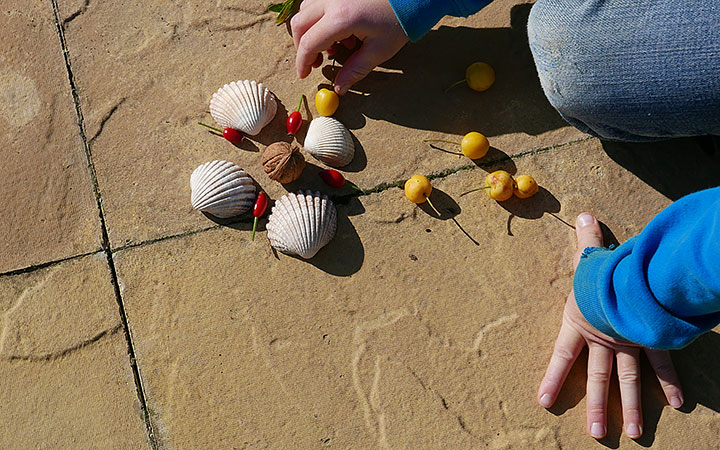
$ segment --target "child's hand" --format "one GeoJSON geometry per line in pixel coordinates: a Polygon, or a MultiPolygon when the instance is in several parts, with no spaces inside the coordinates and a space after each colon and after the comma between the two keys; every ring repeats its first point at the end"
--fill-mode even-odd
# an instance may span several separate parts
{"type": "MultiPolygon", "coordinates": [[[[589,346],[587,388],[587,432],[595,438],[603,438],[607,433],[606,418],[608,391],[613,365],[613,357],[616,357],[625,431],[630,438],[639,438],[642,433],[642,422],[640,376],[640,352],[642,348],[633,343],[620,341],[598,331],[587,322],[577,306],[572,290],[566,303],[561,327],[550,362],[538,392],[538,399],[541,405],[547,408],[553,404],[574,362],[585,345],[589,346]]],[[[644,348],[647,356],[659,380],[668,401],[673,407],[680,407],[683,401],[681,387],[668,352],[644,348]]],[[[585,247],[602,247],[602,235],[598,221],[588,214],[583,214],[577,219],[576,227],[578,242],[578,249],[573,263],[576,267],[585,247]]]]}
{"type": "Polygon", "coordinates": [[[349,58],[335,79],[335,91],[339,94],[343,94],[355,83],[363,78],[379,64],[389,59],[399,51],[408,40],[391,7],[388,0],[358,0],[354,1],[336,0],[304,0],[299,11],[291,20],[294,43],[297,50],[296,65],[298,76],[304,78],[309,75],[314,64],[319,58],[319,54],[339,42],[350,40],[354,37],[363,42],[362,47],[349,58]]]}

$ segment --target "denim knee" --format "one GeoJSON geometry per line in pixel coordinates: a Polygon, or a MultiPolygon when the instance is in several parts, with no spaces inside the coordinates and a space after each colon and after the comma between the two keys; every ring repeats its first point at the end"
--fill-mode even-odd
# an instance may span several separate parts
{"type": "Polygon", "coordinates": [[[528,37],[542,87],[549,101],[568,122],[585,132],[608,139],[632,141],[653,140],[670,137],[720,133],[720,28],[716,23],[716,0],[697,0],[691,9],[674,0],[617,0],[611,3],[595,0],[538,0],[531,10],[528,22],[528,37]],[[667,29],[668,22],[678,24],[674,29],[667,29]]]}
{"type": "Polygon", "coordinates": [[[578,66],[578,53],[583,52],[582,45],[577,40],[576,26],[566,10],[557,3],[538,1],[532,8],[528,22],[528,37],[541,85],[549,102],[567,122],[584,132],[602,137],[586,122],[593,117],[593,96],[592,87],[582,80],[581,74],[589,71],[578,66]]]}

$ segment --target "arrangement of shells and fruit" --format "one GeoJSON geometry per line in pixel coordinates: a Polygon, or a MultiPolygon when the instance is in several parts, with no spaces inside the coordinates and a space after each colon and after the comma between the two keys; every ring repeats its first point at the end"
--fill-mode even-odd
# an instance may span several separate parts
{"type": "MultiPolygon", "coordinates": [[[[341,168],[350,164],[355,154],[353,136],[341,122],[332,117],[341,103],[338,95],[333,90],[321,89],[315,94],[315,107],[320,116],[310,120],[302,146],[294,139],[292,143],[276,142],[267,146],[261,154],[261,162],[265,173],[272,180],[284,184],[298,180],[306,167],[306,163],[302,148],[321,163],[334,168],[341,168]]],[[[337,226],[337,209],[328,196],[319,192],[306,191],[286,194],[275,202],[267,222],[267,236],[272,248],[284,253],[306,259],[312,258],[333,239],[337,226]]],[[[253,241],[258,220],[265,215],[270,202],[265,192],[256,193],[256,183],[244,169],[229,161],[216,160],[201,164],[190,175],[191,201],[193,208],[221,219],[239,216],[251,211],[254,218],[252,237],[253,241]]],[[[246,136],[255,136],[274,119],[278,109],[276,96],[260,82],[245,80],[228,83],[213,93],[210,103],[210,113],[219,128],[199,123],[235,144],[241,143],[246,136]]],[[[529,198],[538,192],[539,187],[532,177],[524,175],[514,178],[507,172],[500,170],[487,175],[483,186],[468,192],[485,189],[489,197],[497,201],[505,201],[514,195],[519,198],[529,198]]],[[[463,155],[474,160],[485,157],[490,147],[487,137],[478,132],[470,132],[459,142],[440,140],[425,140],[431,147],[449,153],[463,155]],[[437,142],[459,146],[462,152],[455,152],[435,146],[437,142]]],[[[430,179],[417,173],[404,183],[404,192],[409,201],[417,204],[428,203],[438,216],[442,216],[429,199],[432,189],[430,179]]],[[[485,63],[474,63],[467,69],[465,78],[449,87],[465,83],[473,90],[484,91],[491,87],[495,80],[493,68],[485,63]]],[[[363,192],[335,169],[324,169],[319,176],[332,188],[340,188],[346,185],[363,192]]],[[[286,128],[289,135],[295,138],[304,124],[300,109],[306,98],[302,94],[298,107],[286,118],[286,128]]],[[[291,16],[299,4],[298,0],[289,0],[273,7],[279,14],[279,24],[291,16]]]]}

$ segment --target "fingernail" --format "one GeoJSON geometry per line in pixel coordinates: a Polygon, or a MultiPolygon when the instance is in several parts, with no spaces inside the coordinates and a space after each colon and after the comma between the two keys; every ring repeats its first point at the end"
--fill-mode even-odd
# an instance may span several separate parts
{"type": "Polygon", "coordinates": [[[596,220],[592,215],[588,214],[581,214],[577,219],[577,223],[578,227],[583,227],[594,224],[596,220]]]}
{"type": "Polygon", "coordinates": [[[642,433],[641,428],[636,424],[631,424],[627,427],[626,431],[629,437],[634,438],[640,437],[642,433]]]}
{"type": "Polygon", "coordinates": [[[592,424],[591,429],[591,436],[595,438],[600,438],[604,437],[606,433],[604,425],[598,422],[596,422],[592,424]]]}
{"type": "Polygon", "coordinates": [[[670,399],[670,403],[674,408],[678,408],[681,407],[683,403],[683,399],[679,396],[674,396],[670,399]]]}
{"type": "Polygon", "coordinates": [[[547,408],[551,406],[552,404],[552,398],[550,394],[546,393],[542,395],[540,399],[540,403],[543,407],[547,408]]]}

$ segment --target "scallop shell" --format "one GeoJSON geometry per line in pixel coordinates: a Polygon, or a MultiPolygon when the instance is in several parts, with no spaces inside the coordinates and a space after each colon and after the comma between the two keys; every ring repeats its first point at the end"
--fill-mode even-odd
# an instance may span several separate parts
{"type": "Polygon", "coordinates": [[[354,156],[354,144],[353,139],[350,133],[341,122],[331,117],[317,117],[311,121],[307,133],[304,145],[305,149],[316,158],[330,166],[335,167],[341,167],[345,166],[351,162],[354,156]]]}
{"type": "Polygon", "coordinates": [[[306,191],[295,194],[289,193],[278,200],[273,208],[267,224],[268,238],[272,247],[284,253],[300,256],[305,259],[311,258],[334,237],[336,231],[337,217],[336,207],[328,197],[317,192],[306,191]]]}
{"type": "Polygon", "coordinates": [[[226,218],[238,215],[247,211],[253,206],[255,197],[255,186],[252,180],[245,171],[233,163],[226,161],[217,160],[203,164],[193,171],[190,179],[191,191],[191,204],[195,209],[209,213],[219,218],[226,218]]]}
{"type": "Polygon", "coordinates": [[[277,109],[277,104],[274,95],[260,83],[253,81],[246,80],[229,83],[225,85],[214,94],[210,103],[210,112],[215,121],[223,128],[228,127],[238,130],[248,135],[257,135],[275,116],[277,109]]]}

